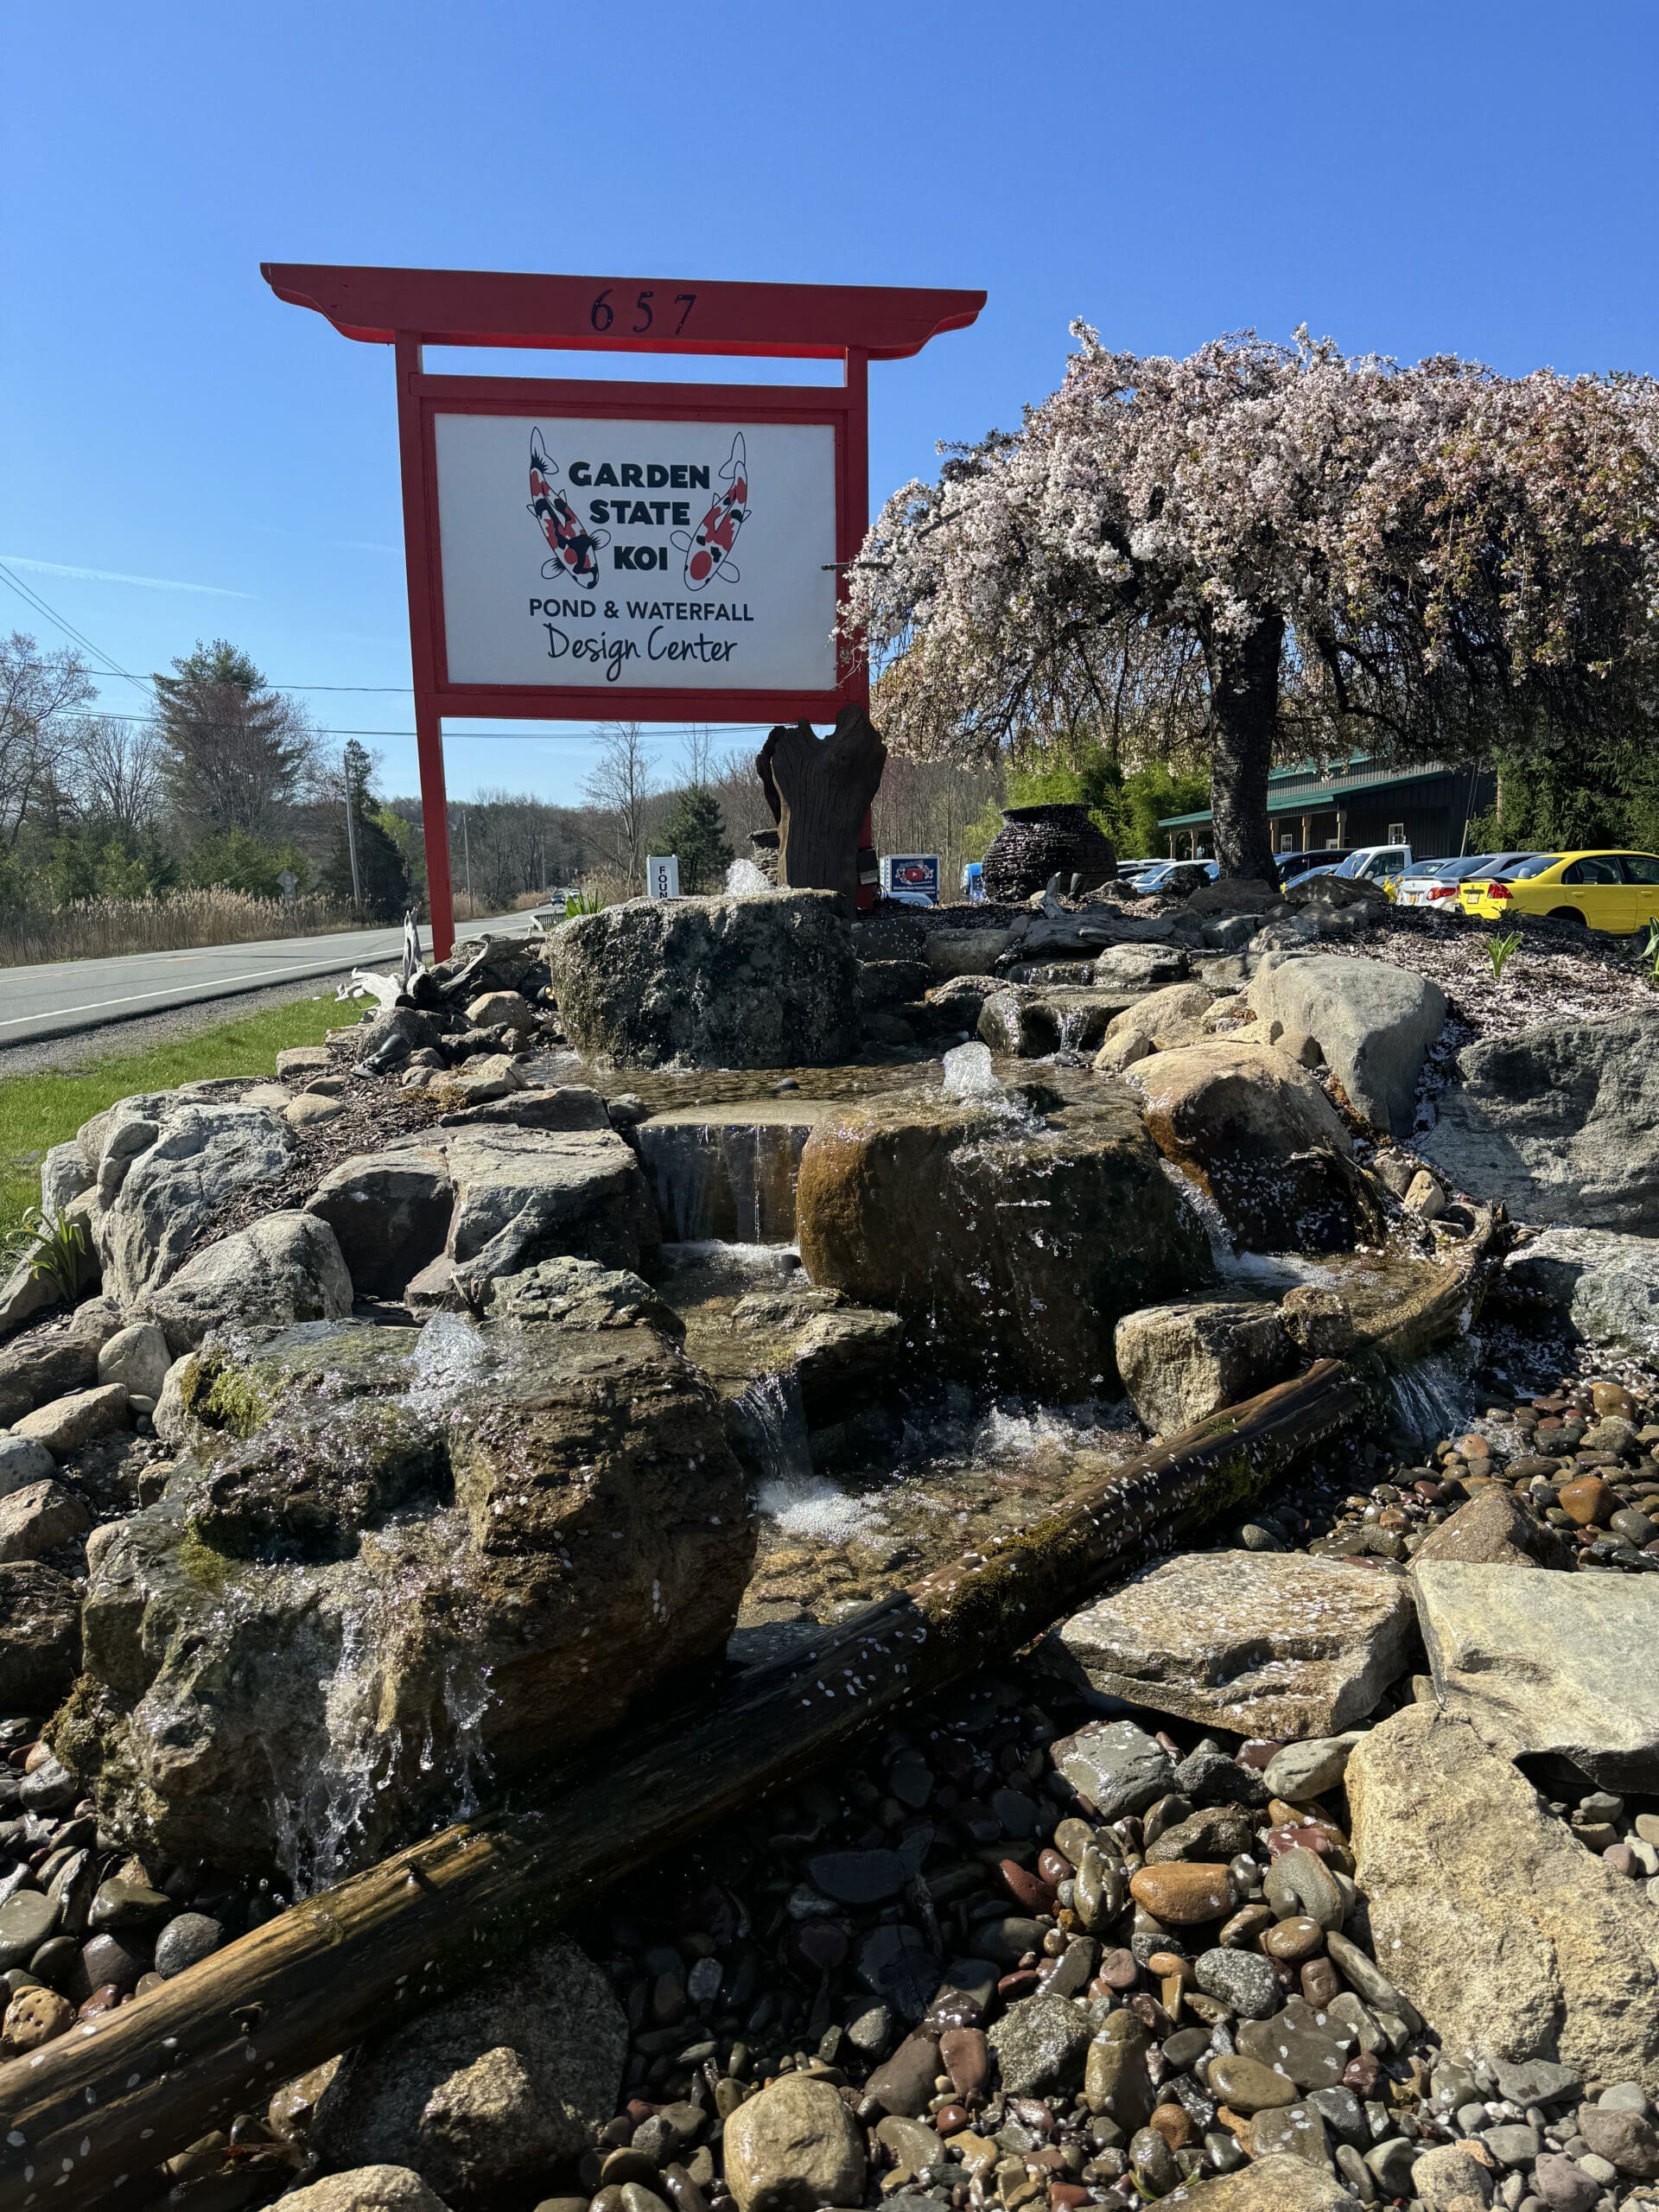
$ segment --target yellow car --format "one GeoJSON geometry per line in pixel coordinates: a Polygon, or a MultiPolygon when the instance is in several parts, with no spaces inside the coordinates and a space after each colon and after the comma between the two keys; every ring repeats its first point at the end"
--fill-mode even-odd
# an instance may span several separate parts
{"type": "Polygon", "coordinates": [[[1511,864],[1496,876],[1469,879],[1459,888],[1459,905],[1464,913],[1495,921],[1525,913],[1577,922],[1600,931],[1627,935],[1659,920],[1659,855],[1608,849],[1535,855],[1511,864]]]}

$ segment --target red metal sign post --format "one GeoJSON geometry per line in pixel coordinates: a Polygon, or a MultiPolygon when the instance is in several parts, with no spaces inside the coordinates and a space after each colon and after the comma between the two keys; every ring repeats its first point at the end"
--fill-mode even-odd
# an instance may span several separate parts
{"type": "MultiPolygon", "coordinates": [[[[865,656],[814,639],[810,654],[777,648],[763,680],[721,682],[719,671],[735,646],[671,619],[707,610],[675,604],[674,593],[702,593],[721,574],[737,581],[734,540],[745,518],[750,444],[808,472],[833,450],[833,525],[821,518],[826,557],[806,565],[836,573],[835,600],[868,530],[868,362],[911,357],[938,333],[970,325],[986,300],[984,292],[269,264],[262,271],[280,299],[319,311],[346,338],[394,346],[417,742],[434,953],[446,957],[454,939],[442,739],[446,714],[511,719],[776,721],[832,720],[847,705],[868,703],[865,656]],[[477,576],[487,562],[461,498],[463,463],[446,453],[496,454],[536,418],[582,429],[613,423],[648,440],[680,426],[719,425],[726,467],[578,461],[564,470],[527,442],[524,482],[545,536],[547,597],[512,602],[517,624],[546,632],[547,681],[518,636],[493,660],[496,608],[477,576]],[[846,368],[841,385],[798,387],[449,376],[426,372],[427,345],[841,359],[846,368]],[[597,588],[607,548],[633,615],[658,592],[664,620],[630,637],[608,637],[595,618],[607,603],[597,588]],[[614,543],[594,516],[631,522],[658,543],[614,543]],[[587,492],[615,485],[667,496],[594,501],[587,492]],[[632,582],[638,567],[680,569],[683,581],[632,582]]],[[[714,610],[752,625],[747,601],[714,610]]]]}

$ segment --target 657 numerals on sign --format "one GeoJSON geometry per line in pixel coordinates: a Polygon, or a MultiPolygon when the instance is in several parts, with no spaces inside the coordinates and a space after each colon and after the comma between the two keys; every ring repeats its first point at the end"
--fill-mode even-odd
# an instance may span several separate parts
{"type": "MultiPolygon", "coordinates": [[[[652,328],[658,310],[653,303],[658,287],[640,288],[632,306],[635,319],[625,326],[628,334],[643,335],[652,328]]],[[[607,286],[594,298],[590,307],[589,323],[596,334],[611,330],[617,314],[610,301],[613,287],[607,286]]],[[[698,296],[695,291],[676,292],[670,305],[660,310],[665,318],[677,307],[680,311],[671,334],[680,335],[698,296]]],[[[629,312],[625,303],[622,312],[629,312]]]]}

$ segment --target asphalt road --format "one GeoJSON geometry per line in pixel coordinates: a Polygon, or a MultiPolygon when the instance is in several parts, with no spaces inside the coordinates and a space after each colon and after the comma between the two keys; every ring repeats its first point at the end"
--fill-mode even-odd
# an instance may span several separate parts
{"type": "MultiPolygon", "coordinates": [[[[386,968],[402,954],[401,926],[254,943],[0,969],[0,1046],[62,1037],[191,1004],[340,974],[355,966],[386,968]]],[[[460,936],[527,929],[529,916],[517,912],[459,925],[460,936]]],[[[423,949],[430,950],[429,931],[423,931],[423,949]]]]}

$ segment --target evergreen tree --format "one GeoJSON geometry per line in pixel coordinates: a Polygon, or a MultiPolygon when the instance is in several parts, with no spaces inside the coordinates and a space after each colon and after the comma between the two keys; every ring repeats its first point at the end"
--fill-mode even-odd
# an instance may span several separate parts
{"type": "Polygon", "coordinates": [[[312,755],[312,737],[301,710],[269,686],[250,658],[223,639],[174,661],[174,674],[152,678],[160,704],[161,775],[171,813],[188,840],[206,839],[239,831],[255,838],[269,838],[282,808],[294,800],[312,755]]]}
{"type": "Polygon", "coordinates": [[[721,884],[734,855],[724,833],[723,819],[717,798],[709,788],[694,788],[680,792],[665,817],[660,832],[666,849],[678,858],[682,892],[692,894],[721,884]]]}

